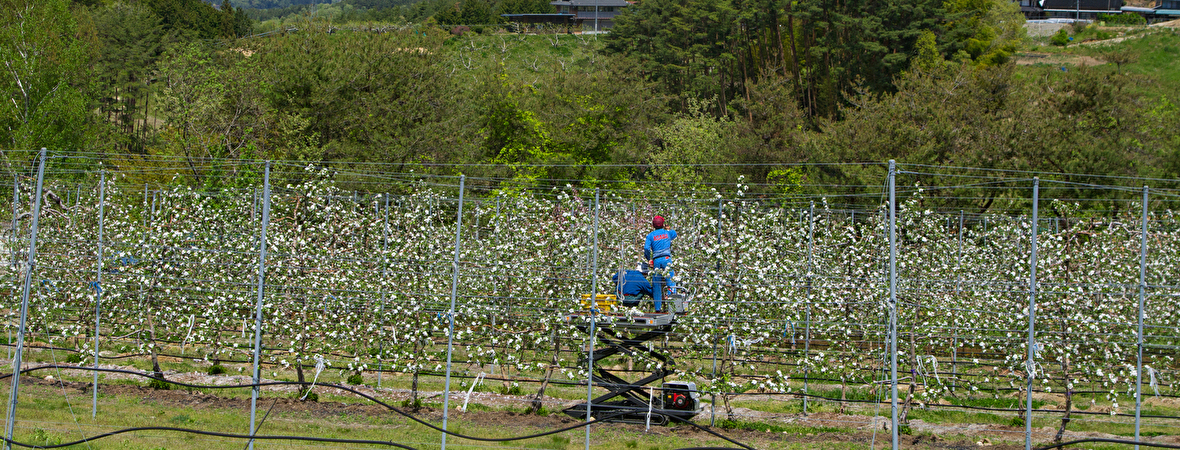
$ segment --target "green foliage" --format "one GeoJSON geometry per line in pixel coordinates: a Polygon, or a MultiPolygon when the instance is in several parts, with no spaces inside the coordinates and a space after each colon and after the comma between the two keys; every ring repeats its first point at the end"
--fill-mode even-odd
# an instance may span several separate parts
{"type": "MultiPolygon", "coordinates": [[[[274,119],[264,100],[263,84],[254,76],[259,58],[247,58],[238,53],[212,53],[195,44],[187,44],[170,51],[159,63],[156,75],[160,88],[158,109],[169,118],[168,125],[161,130],[159,146],[149,150],[154,153],[222,161],[230,159],[265,157],[264,148],[259,148],[259,140],[272,131],[274,119]]],[[[195,185],[210,188],[247,182],[239,178],[253,175],[233,165],[223,169],[216,165],[208,169],[193,170],[189,173],[195,185]]]]}
{"type": "Polygon", "coordinates": [[[911,0],[881,3],[812,0],[797,2],[777,1],[747,2],[728,0],[649,0],[627,8],[619,17],[607,40],[607,51],[637,57],[644,63],[644,69],[670,93],[679,97],[715,98],[719,105],[718,116],[727,114],[730,102],[745,93],[744,86],[766,77],[791,79],[798,89],[795,97],[810,113],[826,116],[834,115],[848,93],[859,85],[880,93],[892,90],[892,78],[908,67],[921,31],[937,29],[942,18],[942,3],[934,0],[911,0]]]}
{"type": "Polygon", "coordinates": [[[1063,47],[1067,45],[1070,41],[1069,35],[1065,28],[1061,28],[1049,38],[1052,45],[1063,47]]]}
{"type": "Polygon", "coordinates": [[[147,383],[147,387],[158,390],[168,390],[172,389],[173,385],[172,384],[162,380],[154,378],[151,378],[147,383]]]}
{"type": "Polygon", "coordinates": [[[71,353],[65,360],[66,363],[75,364],[81,363],[82,362],[82,358],[80,354],[76,353],[71,353]]]}
{"type": "Polygon", "coordinates": [[[1097,15],[1097,20],[1108,25],[1127,25],[1131,26],[1142,25],[1146,25],[1146,19],[1141,15],[1136,13],[1116,14],[1103,14],[1101,13],[1097,15]]]}
{"type": "Polygon", "coordinates": [[[677,183],[699,186],[719,170],[725,170],[710,165],[719,161],[731,160],[731,153],[726,144],[726,136],[730,135],[733,128],[733,121],[715,118],[704,110],[707,106],[705,102],[690,100],[688,111],[674,119],[671,123],[657,127],[653,133],[657,143],[650,156],[649,162],[653,165],[654,178],[677,183]]]}
{"type": "Polygon", "coordinates": [[[226,373],[225,368],[219,363],[215,363],[209,367],[205,372],[209,375],[217,375],[226,373]]]}
{"type": "Polygon", "coordinates": [[[932,32],[928,30],[923,30],[919,38],[916,47],[917,53],[916,57],[912,63],[915,68],[925,71],[939,70],[945,63],[943,57],[938,48],[936,35],[932,32]]]}
{"type": "Polygon", "coordinates": [[[346,382],[351,385],[363,385],[364,381],[362,374],[358,372],[359,373],[352,373],[347,377],[346,382]]]}
{"type": "Polygon", "coordinates": [[[767,183],[773,186],[777,193],[786,196],[798,194],[801,192],[801,185],[805,178],[803,172],[797,168],[789,168],[785,169],[775,169],[770,171],[766,178],[767,183]]]}
{"type": "Polygon", "coordinates": [[[42,446],[49,446],[60,445],[61,441],[61,438],[40,428],[36,428],[28,439],[31,444],[42,446]]]}
{"type": "Polygon", "coordinates": [[[318,394],[314,392],[307,392],[311,389],[300,389],[295,393],[295,398],[301,401],[312,402],[318,402],[318,394]]]}
{"type": "MultiPolygon", "coordinates": [[[[294,6],[303,6],[324,3],[333,3],[329,0],[231,0],[233,6],[240,8],[245,8],[261,10],[266,9],[288,8],[294,6]]],[[[403,0],[399,3],[407,3],[407,1],[403,0]]]]}
{"type": "Polygon", "coordinates": [[[240,35],[249,30],[249,19],[245,17],[245,12],[237,8],[230,8],[219,11],[209,4],[201,0],[143,0],[141,3],[161,18],[163,26],[168,30],[183,33],[192,33],[193,38],[206,39],[215,39],[240,35]]]}
{"type": "Polygon", "coordinates": [[[1113,38],[1115,35],[1092,24],[1088,24],[1080,29],[1075,28],[1075,32],[1073,36],[1075,42],[1082,42],[1094,40],[1105,40],[1113,38]]]}
{"type": "Polygon", "coordinates": [[[87,133],[90,121],[87,100],[76,86],[83,71],[85,45],[76,38],[76,23],[67,8],[68,0],[0,0],[0,22],[6,25],[0,28],[0,62],[4,67],[4,76],[0,78],[0,135],[0,146],[15,149],[34,149],[42,147],[60,149],[85,149],[89,146],[87,133]]]}
{"type": "Polygon", "coordinates": [[[947,55],[955,55],[962,52],[979,66],[994,66],[1003,64],[1009,61],[1026,35],[1023,26],[1025,21],[1018,4],[1007,0],[951,0],[946,3],[948,16],[947,33],[949,38],[945,42],[943,53],[947,55]]]}
{"type": "Polygon", "coordinates": [[[741,430],[762,432],[779,433],[841,433],[849,431],[845,428],[829,427],[824,426],[816,427],[811,427],[789,424],[788,425],[742,420],[718,419],[716,422],[718,427],[725,429],[741,430]]]}
{"type": "Polygon", "coordinates": [[[285,129],[261,131],[257,128],[274,124],[273,116],[261,115],[251,131],[261,137],[279,137],[288,144],[279,148],[259,148],[275,157],[290,155],[315,161],[323,157],[331,160],[392,162],[402,164],[421,159],[433,160],[441,149],[453,145],[444,134],[431,129],[443,122],[452,100],[445,88],[449,82],[441,62],[441,34],[411,30],[375,34],[364,32],[340,32],[328,34],[324,22],[307,22],[300,26],[308,31],[265,42],[265,50],[237,64],[233,73],[241,76],[244,84],[241,89],[256,89],[266,108],[258,111],[281,111],[289,117],[285,129]]]}
{"type": "MultiPolygon", "coordinates": [[[[1103,49],[1070,47],[1063,53],[1098,57],[1110,65],[1089,69],[1010,66],[1011,49],[1021,41],[1009,3],[990,0],[963,0],[935,5],[915,0],[896,5],[829,4],[824,1],[646,1],[626,9],[611,35],[596,37],[545,32],[537,35],[509,34],[487,25],[483,32],[452,37],[441,27],[404,25],[450,7],[458,17],[542,9],[548,5],[524,0],[425,1],[411,5],[373,0],[348,1],[315,7],[322,18],[297,17],[271,23],[300,29],[242,41],[194,40],[201,36],[222,36],[230,25],[229,16],[192,2],[100,2],[75,8],[50,25],[56,32],[3,30],[5,42],[42,40],[59,63],[17,69],[38,82],[27,84],[46,101],[29,101],[42,113],[17,117],[20,89],[6,77],[4,147],[92,149],[97,141],[116,154],[149,154],[213,160],[172,178],[174,171],[142,170],[135,180],[183,183],[210,189],[255,183],[256,169],[222,161],[263,158],[345,168],[355,162],[393,163],[398,170],[454,174],[454,170],[420,163],[496,163],[465,172],[509,180],[490,187],[508,192],[563,185],[567,179],[585,180],[582,185],[635,189],[652,180],[732,183],[744,174],[762,194],[789,195],[828,183],[879,184],[879,169],[854,166],[783,174],[769,162],[841,162],[886,160],[1027,170],[1082,171],[1165,176],[1180,171],[1174,98],[1165,88],[1180,81],[1180,46],[1174,33],[1150,33],[1103,49]],[[397,15],[397,21],[377,24],[340,23],[378,10],[397,15]],[[750,166],[718,168],[704,165],[720,161],[750,166]]],[[[36,2],[30,12],[61,16],[61,2],[36,2]]],[[[1104,29],[1080,27],[1075,40],[1104,38],[1104,29]]],[[[149,165],[136,156],[120,164],[149,165]]]]}
{"type": "Polygon", "coordinates": [[[494,13],[493,6],[486,0],[463,0],[460,2],[454,3],[454,7],[442,9],[433,16],[439,25],[446,27],[458,25],[495,24],[500,22],[500,17],[494,13]]]}
{"type": "Polygon", "coordinates": [[[148,133],[150,128],[153,68],[168,45],[173,45],[185,35],[185,31],[165,28],[161,17],[142,3],[117,3],[87,11],[89,20],[92,24],[94,48],[91,64],[94,88],[91,92],[97,102],[97,109],[101,118],[117,131],[110,140],[128,152],[143,153],[148,140],[153,136],[148,133]]]}

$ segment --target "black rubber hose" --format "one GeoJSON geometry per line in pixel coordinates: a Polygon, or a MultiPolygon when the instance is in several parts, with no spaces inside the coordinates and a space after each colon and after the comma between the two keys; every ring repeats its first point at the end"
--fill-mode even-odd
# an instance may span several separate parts
{"type": "MultiPolygon", "coordinates": [[[[378,399],[346,386],[320,383],[319,387],[324,387],[344,390],[385,407],[394,412],[427,427],[437,431],[468,440],[491,442],[506,442],[530,439],[547,436],[599,423],[631,413],[627,411],[600,417],[593,420],[550,431],[530,435],[507,438],[481,438],[448,431],[416,417],[378,399]]],[[[43,369],[51,369],[84,370],[128,374],[190,388],[201,389],[218,389],[247,388],[267,386],[288,385],[309,386],[311,382],[269,382],[254,384],[222,385],[197,385],[154,377],[149,374],[125,370],[75,366],[45,365],[21,370],[21,374],[43,369]]],[[[754,449],[710,430],[703,428],[691,422],[686,422],[709,433],[736,444],[748,450],[754,449]]],[[[0,375],[0,379],[9,378],[12,374],[0,375]]]]}
{"type": "Polygon", "coordinates": [[[1180,445],[1170,444],[1155,443],[1140,441],[1105,438],[1088,438],[1065,442],[1037,448],[1036,450],[1062,449],[1067,446],[1085,443],[1110,443],[1151,447],[1159,448],[1180,449],[1180,445]]]}

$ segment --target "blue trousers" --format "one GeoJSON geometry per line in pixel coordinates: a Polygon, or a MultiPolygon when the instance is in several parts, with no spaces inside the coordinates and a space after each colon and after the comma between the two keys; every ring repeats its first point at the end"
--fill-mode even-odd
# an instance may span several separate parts
{"type": "Polygon", "coordinates": [[[674,271],[668,268],[670,261],[670,257],[661,257],[653,260],[654,270],[652,276],[652,285],[654,305],[657,311],[662,311],[662,298],[665,291],[665,285],[669,288],[676,287],[673,279],[674,275],[674,271]]]}

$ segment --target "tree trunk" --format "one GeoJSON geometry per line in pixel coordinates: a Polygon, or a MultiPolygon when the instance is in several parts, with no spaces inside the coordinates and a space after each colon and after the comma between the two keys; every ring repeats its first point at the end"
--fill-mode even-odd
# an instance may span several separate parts
{"type": "Polygon", "coordinates": [[[539,413],[543,407],[543,397],[551,376],[555,366],[550,366],[546,373],[539,390],[533,398],[530,407],[526,412],[526,415],[530,413],[535,414],[539,413]]]}
{"type": "MultiPolygon", "coordinates": [[[[416,363],[415,366],[412,381],[410,403],[411,409],[416,412],[420,409],[420,403],[418,397],[419,374],[420,369],[416,363]]],[[[418,340],[414,345],[414,355],[421,355],[421,353],[424,349],[421,340],[418,340]]]]}
{"type": "Polygon", "coordinates": [[[417,412],[420,408],[420,404],[418,398],[418,392],[419,372],[416,368],[413,374],[411,390],[410,406],[413,411],[417,412]]]}
{"type": "Polygon", "coordinates": [[[839,411],[842,415],[846,413],[847,404],[846,391],[847,386],[843,379],[841,381],[841,402],[839,411]]]}
{"type": "Polygon", "coordinates": [[[156,339],[154,328],[153,314],[149,313],[147,317],[149,325],[149,344],[148,346],[150,353],[153,369],[152,375],[157,378],[164,379],[164,375],[160,367],[158,359],[158,354],[154,343],[156,339]]]}
{"type": "Polygon", "coordinates": [[[1062,440],[1068,424],[1071,420],[1072,404],[1072,389],[1070,388],[1071,380],[1069,374],[1069,356],[1065,355],[1062,362],[1063,376],[1066,388],[1065,399],[1066,397],[1065,407],[1065,411],[1061,421],[1061,424],[1055,436],[1054,442],[1059,444],[1062,440]]]}

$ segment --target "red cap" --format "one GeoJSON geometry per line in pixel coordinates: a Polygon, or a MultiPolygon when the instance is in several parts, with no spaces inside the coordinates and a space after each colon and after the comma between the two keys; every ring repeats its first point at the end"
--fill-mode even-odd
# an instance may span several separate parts
{"type": "Polygon", "coordinates": [[[662,216],[658,216],[658,215],[653,217],[652,223],[653,227],[658,229],[659,228],[663,228],[665,224],[665,220],[662,216]]]}

